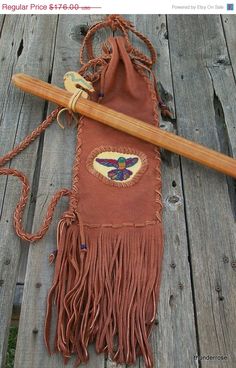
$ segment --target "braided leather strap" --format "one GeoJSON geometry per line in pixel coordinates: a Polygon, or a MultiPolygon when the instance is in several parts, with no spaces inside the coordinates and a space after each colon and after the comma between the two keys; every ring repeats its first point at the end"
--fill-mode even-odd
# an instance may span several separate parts
{"type": "MultiPolygon", "coordinates": [[[[49,205],[46,215],[40,228],[36,233],[32,234],[25,232],[22,226],[22,219],[24,210],[29,196],[30,188],[28,180],[24,173],[20,172],[19,170],[8,168],[0,168],[0,175],[10,175],[18,178],[22,183],[22,189],[20,199],[15,209],[14,214],[14,225],[17,235],[22,239],[26,241],[34,242],[40,239],[44,236],[48,229],[52,220],[54,210],[59,200],[64,196],[71,196],[71,191],[67,189],[62,189],[55,193],[49,205]]],[[[16,147],[11,151],[5,155],[0,159],[0,166],[4,165],[13,158],[19,153],[29,146],[47,127],[51,125],[53,121],[56,117],[61,108],[57,108],[30,134],[16,147]]]]}
{"type": "Polygon", "coordinates": [[[103,28],[109,27],[113,31],[119,29],[123,34],[126,40],[126,45],[129,53],[130,53],[137,59],[138,59],[146,65],[150,67],[156,62],[156,53],[152,44],[144,35],[136,30],[131,22],[128,21],[121,16],[117,15],[109,15],[106,19],[95,24],[90,28],[84,39],[83,45],[82,45],[80,53],[80,62],[82,66],[86,64],[84,57],[85,51],[87,51],[89,61],[90,60],[97,59],[94,55],[92,46],[92,42],[94,34],[99,30],[103,28]],[[148,57],[143,53],[132,45],[129,39],[128,31],[129,31],[137,36],[141,40],[145,43],[150,53],[150,57],[148,57]]]}
{"type": "Polygon", "coordinates": [[[24,139],[21,143],[1,158],[0,159],[0,167],[3,166],[9,161],[22,151],[29,146],[29,144],[33,142],[42,132],[44,132],[47,127],[49,127],[57,116],[59,111],[61,110],[61,106],[51,112],[45,120],[32,132],[26,137],[24,139]]]}

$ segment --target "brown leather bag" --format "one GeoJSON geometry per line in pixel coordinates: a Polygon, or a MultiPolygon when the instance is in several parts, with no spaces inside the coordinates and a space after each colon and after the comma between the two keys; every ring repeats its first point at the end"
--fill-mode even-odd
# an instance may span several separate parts
{"type": "MultiPolygon", "coordinates": [[[[105,352],[110,358],[118,363],[134,364],[138,355],[143,355],[146,367],[154,367],[153,359],[149,341],[149,335],[155,319],[159,293],[163,250],[160,157],[159,149],[148,143],[114,130],[83,116],[79,122],[77,133],[77,144],[73,172],[72,188],[59,191],[53,198],[42,226],[36,234],[27,234],[22,228],[21,219],[29,191],[29,186],[25,175],[13,169],[1,168],[0,174],[17,176],[23,183],[22,195],[14,214],[14,222],[17,234],[24,240],[35,241],[43,237],[49,226],[54,208],[58,200],[65,195],[69,196],[69,209],[63,215],[58,225],[57,248],[50,260],[55,260],[55,270],[53,284],[48,295],[45,328],[45,343],[50,353],[50,322],[55,302],[56,323],[54,350],[62,353],[65,363],[73,353],[77,355],[76,365],[88,361],[88,344],[94,342],[98,353],[105,352]]],[[[149,40],[135,30],[132,24],[119,16],[111,16],[91,27],[85,38],[81,53],[82,68],[80,72],[88,80],[92,82],[96,92],[91,95],[92,99],[104,105],[157,126],[159,122],[157,110],[158,102],[163,113],[168,115],[168,110],[159,98],[151,69],[156,59],[156,54],[149,40]],[[94,57],[92,47],[93,35],[103,27],[109,27],[113,30],[120,30],[122,35],[108,38],[102,47],[102,54],[98,57],[94,57]],[[129,32],[133,33],[144,42],[151,53],[147,56],[132,45],[129,39],[129,32]],[[82,57],[87,52],[89,59],[86,63],[82,57]]],[[[61,108],[52,113],[41,125],[14,150],[0,160],[1,167],[24,148],[49,126],[61,108]]]]}

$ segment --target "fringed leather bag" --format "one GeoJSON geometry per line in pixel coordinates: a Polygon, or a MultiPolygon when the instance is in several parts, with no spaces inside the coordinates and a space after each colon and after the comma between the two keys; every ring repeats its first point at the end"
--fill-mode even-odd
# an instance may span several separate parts
{"type": "MultiPolygon", "coordinates": [[[[154,366],[149,340],[149,335],[155,319],[159,293],[163,250],[160,157],[159,149],[148,143],[98,123],[85,117],[81,117],[77,128],[77,144],[74,163],[72,188],[61,190],[54,195],[42,226],[36,234],[27,234],[22,227],[22,216],[29,192],[29,184],[24,174],[14,169],[0,168],[0,174],[17,176],[23,183],[22,195],[14,213],[14,225],[17,233],[22,239],[33,242],[42,238],[49,227],[56,204],[62,196],[69,196],[69,208],[59,221],[57,235],[57,249],[49,259],[56,262],[53,284],[48,295],[45,328],[45,343],[50,353],[50,324],[55,302],[56,323],[54,349],[62,354],[65,364],[73,353],[77,355],[75,366],[88,361],[88,345],[94,341],[97,353],[104,352],[117,363],[133,364],[138,356],[142,355],[147,368],[154,366]]],[[[93,84],[95,92],[91,94],[91,99],[118,111],[158,126],[157,103],[165,115],[169,111],[159,98],[151,69],[156,59],[156,54],[149,40],[135,30],[132,24],[119,16],[109,16],[103,21],[91,27],[85,38],[81,53],[82,75],[93,84]],[[108,38],[102,47],[102,55],[98,57],[93,56],[92,42],[94,34],[103,27],[109,27],[113,30],[120,30],[123,35],[108,38]],[[147,56],[132,45],[129,39],[129,32],[133,33],[145,43],[151,55],[147,56]],[[83,57],[86,52],[90,60],[85,63],[83,57]]],[[[58,108],[29,136],[16,148],[0,160],[0,167],[25,148],[48,127],[57,116],[61,108],[58,108]]]]}

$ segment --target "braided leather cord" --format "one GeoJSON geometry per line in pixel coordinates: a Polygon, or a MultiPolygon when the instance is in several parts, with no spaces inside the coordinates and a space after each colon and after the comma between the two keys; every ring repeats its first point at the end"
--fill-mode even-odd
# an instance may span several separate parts
{"type": "Polygon", "coordinates": [[[103,28],[110,27],[114,32],[117,28],[121,30],[126,40],[127,51],[132,54],[138,59],[150,67],[156,62],[156,53],[154,48],[151,42],[141,33],[136,30],[131,22],[128,21],[121,16],[117,15],[110,15],[103,21],[97,23],[92,26],[89,30],[85,37],[83,44],[81,48],[80,57],[80,61],[81,65],[85,64],[84,56],[85,50],[87,50],[88,58],[91,62],[95,58],[93,53],[92,44],[93,37],[95,33],[99,30],[103,28]],[[129,41],[128,31],[130,31],[133,33],[146,44],[152,58],[150,58],[145,55],[131,44],[130,39],[129,41]]]}
{"type": "Polygon", "coordinates": [[[22,239],[30,242],[34,242],[40,239],[44,236],[48,229],[51,223],[55,207],[60,199],[64,196],[71,196],[71,191],[67,189],[62,189],[55,193],[52,198],[50,203],[46,214],[42,224],[40,228],[36,233],[32,234],[27,233],[23,228],[22,223],[23,212],[27,202],[29,196],[30,188],[28,180],[24,173],[18,170],[9,168],[2,168],[4,165],[30,145],[40,134],[44,132],[46,128],[50,126],[56,117],[61,108],[59,107],[52,112],[43,122],[16,147],[0,159],[0,175],[8,175],[16,177],[21,181],[22,185],[22,189],[20,198],[15,209],[13,217],[14,219],[14,225],[17,235],[22,239]]]}

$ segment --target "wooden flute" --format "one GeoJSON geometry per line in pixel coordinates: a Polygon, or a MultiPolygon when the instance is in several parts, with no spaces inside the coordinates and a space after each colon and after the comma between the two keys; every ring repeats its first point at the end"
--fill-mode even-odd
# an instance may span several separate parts
{"type": "MultiPolygon", "coordinates": [[[[198,163],[225,174],[236,178],[236,160],[233,158],[218,152],[174,134],[160,129],[144,122],[121,113],[97,103],[86,99],[80,96],[74,104],[73,110],[92,119],[145,141],[146,141],[172,152],[197,162],[198,163]]],[[[55,103],[60,106],[70,108],[72,93],[58,87],[35,78],[24,74],[15,74],[12,78],[13,83],[19,88],[26,92],[44,99],[55,103]]]]}

